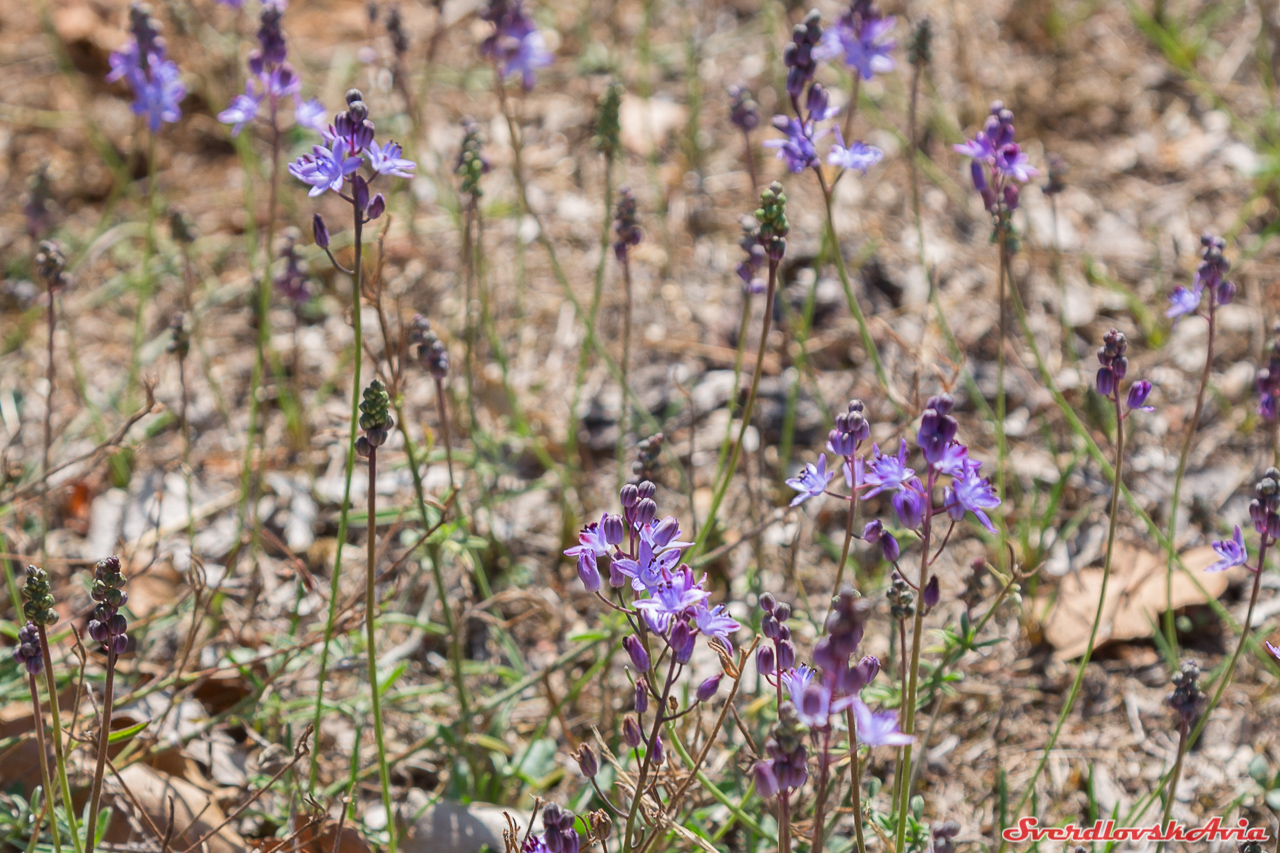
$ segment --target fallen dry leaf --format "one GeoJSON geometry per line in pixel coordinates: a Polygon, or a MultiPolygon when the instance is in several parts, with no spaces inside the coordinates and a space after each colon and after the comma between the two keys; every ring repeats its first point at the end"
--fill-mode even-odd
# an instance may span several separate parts
{"type": "MultiPolygon", "coordinates": [[[[1116,641],[1149,637],[1166,607],[1166,561],[1164,555],[1140,549],[1127,543],[1116,542],[1106,600],[1094,648],[1116,641]]],[[[1037,597],[1035,612],[1044,614],[1042,625],[1044,639],[1055,647],[1055,659],[1068,660],[1084,654],[1096,612],[1103,575],[1102,568],[1087,568],[1064,578],[1056,590],[1037,597]]],[[[1188,570],[1201,583],[1203,593],[1184,572],[1175,571],[1172,587],[1172,609],[1205,603],[1222,595],[1232,580],[1245,577],[1244,568],[1214,574],[1202,571],[1218,559],[1211,546],[1201,546],[1182,553],[1182,559],[1188,570]]]]}
{"type": "MultiPolygon", "coordinates": [[[[120,778],[133,797],[118,792],[118,781],[108,775],[108,790],[117,790],[117,806],[132,814],[135,800],[146,815],[137,821],[142,827],[154,827],[162,836],[168,825],[168,802],[173,800],[175,829],[170,849],[181,850],[194,844],[225,820],[225,813],[206,793],[185,780],[161,773],[144,764],[134,764],[119,772],[120,778]]],[[[225,825],[207,840],[203,848],[212,853],[238,853],[246,849],[246,844],[234,830],[225,825]]]]}

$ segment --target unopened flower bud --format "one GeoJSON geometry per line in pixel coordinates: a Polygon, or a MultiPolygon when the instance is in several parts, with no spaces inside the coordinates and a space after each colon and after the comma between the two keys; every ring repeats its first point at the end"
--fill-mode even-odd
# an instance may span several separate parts
{"type": "Polygon", "coordinates": [[[623,644],[635,669],[640,672],[647,672],[650,666],[650,662],[648,654],[640,640],[634,636],[630,635],[623,640],[623,644]]]}
{"type": "Polygon", "coordinates": [[[936,606],[940,599],[940,587],[938,577],[935,573],[930,579],[926,585],[922,595],[922,601],[926,610],[930,609],[936,606]]]}
{"type": "Polygon", "coordinates": [[[766,645],[760,647],[757,652],[756,659],[757,670],[762,677],[767,677],[772,676],[775,671],[775,653],[771,646],[766,645]]]}
{"type": "Polygon", "coordinates": [[[758,603],[761,609],[766,613],[772,613],[776,606],[776,600],[772,593],[766,592],[759,597],[758,603]]]}
{"type": "Polygon", "coordinates": [[[647,680],[643,678],[638,678],[635,685],[634,709],[637,713],[642,714],[648,711],[649,703],[649,693],[647,680]]]}
{"type": "Polygon", "coordinates": [[[580,769],[583,775],[587,778],[593,778],[598,774],[599,767],[597,758],[592,748],[589,744],[584,742],[575,755],[580,769]]]}
{"type": "Polygon", "coordinates": [[[313,231],[314,241],[316,245],[327,250],[330,244],[330,234],[325,221],[321,214],[317,213],[313,215],[313,231]]]}
{"type": "Polygon", "coordinates": [[[722,678],[722,673],[706,679],[700,683],[695,694],[698,702],[706,702],[713,698],[718,691],[722,678]]]}
{"type": "Polygon", "coordinates": [[[639,746],[643,738],[638,722],[633,716],[628,715],[623,719],[622,732],[623,738],[629,747],[633,749],[639,746]]]}

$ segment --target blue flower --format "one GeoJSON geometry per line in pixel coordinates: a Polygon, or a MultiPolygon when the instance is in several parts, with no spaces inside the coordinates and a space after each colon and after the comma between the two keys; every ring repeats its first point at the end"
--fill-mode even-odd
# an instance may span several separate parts
{"type": "Polygon", "coordinates": [[[299,99],[295,111],[295,120],[298,125],[320,133],[326,127],[327,112],[322,104],[316,97],[304,102],[299,99]]]}
{"type": "Polygon", "coordinates": [[[402,150],[400,144],[389,142],[380,148],[376,142],[371,142],[367,149],[371,166],[375,173],[404,178],[413,178],[412,171],[416,166],[415,162],[400,157],[402,150]]]}
{"type": "Polygon", "coordinates": [[[1189,289],[1180,285],[1169,296],[1170,306],[1166,312],[1166,317],[1175,319],[1185,315],[1194,313],[1198,310],[1201,300],[1203,289],[1199,286],[1189,289]]]}
{"type": "Polygon", "coordinates": [[[1233,538],[1229,540],[1215,541],[1211,543],[1213,550],[1221,557],[1218,561],[1206,568],[1206,572],[1220,572],[1237,566],[1246,565],[1247,553],[1240,526],[1235,526],[1233,538]]]}
{"type": "Polygon", "coordinates": [[[149,75],[135,79],[134,84],[136,98],[132,106],[134,114],[147,116],[149,130],[154,133],[159,131],[163,123],[174,123],[181,118],[180,102],[185,96],[186,90],[180,79],[180,71],[174,62],[152,55],[148,57],[149,75]]]}
{"type": "Polygon", "coordinates": [[[854,711],[856,731],[859,742],[871,746],[903,746],[914,742],[914,737],[900,732],[895,713],[891,711],[874,713],[859,699],[855,698],[852,705],[854,711]]]}
{"type": "Polygon", "coordinates": [[[650,597],[635,602],[635,607],[658,620],[664,620],[679,615],[703,602],[709,595],[693,578],[692,570],[685,566],[679,571],[670,574],[670,579],[654,586],[650,591],[650,597]]]}
{"type": "Polygon", "coordinates": [[[863,496],[869,498],[888,490],[900,491],[911,481],[918,481],[915,471],[906,465],[907,451],[907,442],[903,439],[896,457],[882,454],[877,444],[873,444],[871,461],[863,477],[864,482],[874,487],[863,496]]]}
{"type": "Polygon", "coordinates": [[[652,543],[641,540],[636,559],[625,557],[613,560],[611,567],[632,580],[632,588],[636,591],[651,591],[659,585],[667,581],[671,570],[680,561],[680,549],[670,549],[656,553],[652,543]]]}
{"type": "Polygon", "coordinates": [[[863,81],[869,81],[878,73],[888,73],[897,66],[891,53],[896,46],[896,41],[887,37],[896,25],[896,18],[892,16],[880,18],[845,15],[838,19],[834,27],[825,32],[821,43],[815,53],[821,60],[841,56],[846,66],[857,71],[863,81]]]}
{"type": "Polygon", "coordinates": [[[860,141],[854,141],[846,148],[840,129],[836,128],[837,144],[832,146],[828,154],[827,160],[828,164],[844,168],[857,170],[865,175],[868,169],[882,160],[884,155],[882,150],[876,147],[867,145],[860,141]]]}
{"type": "Polygon", "coordinates": [[[733,646],[729,637],[741,628],[741,624],[728,615],[725,605],[718,605],[709,609],[704,602],[699,605],[694,614],[695,623],[699,631],[709,637],[714,637],[718,639],[731,651],[733,646]]]}
{"type": "Polygon", "coordinates": [[[962,475],[954,479],[944,492],[944,499],[949,516],[955,520],[960,520],[966,511],[972,512],[989,532],[995,533],[996,529],[985,511],[1000,506],[1000,500],[989,480],[978,476],[978,471],[982,463],[970,460],[964,467],[962,475]]]}
{"type": "Polygon", "coordinates": [[[347,144],[341,140],[334,140],[329,147],[313,146],[313,154],[303,156],[289,166],[289,172],[296,178],[312,187],[308,196],[315,197],[321,195],[328,190],[341,191],[345,176],[356,172],[363,161],[361,157],[342,156],[347,144]]]}
{"type": "Polygon", "coordinates": [[[232,137],[238,136],[245,124],[251,121],[256,117],[260,104],[260,98],[254,95],[251,84],[246,82],[245,93],[237,95],[233,98],[228,108],[218,114],[217,118],[220,122],[233,125],[231,133],[232,137]]]}
{"type": "Polygon", "coordinates": [[[1273,656],[1280,660],[1280,647],[1274,646],[1270,642],[1266,642],[1266,646],[1273,656]]]}
{"type": "Polygon", "coordinates": [[[830,482],[835,477],[835,471],[827,471],[825,454],[821,454],[816,466],[812,463],[806,464],[800,475],[785,481],[787,485],[799,493],[792,501],[790,505],[794,507],[813,497],[821,496],[830,482]]]}
{"type": "Polygon", "coordinates": [[[813,142],[830,130],[814,132],[813,122],[803,124],[797,119],[779,115],[773,119],[774,127],[786,134],[786,139],[770,139],[763,142],[763,147],[777,149],[777,158],[786,162],[789,171],[796,174],[821,163],[813,142]]]}

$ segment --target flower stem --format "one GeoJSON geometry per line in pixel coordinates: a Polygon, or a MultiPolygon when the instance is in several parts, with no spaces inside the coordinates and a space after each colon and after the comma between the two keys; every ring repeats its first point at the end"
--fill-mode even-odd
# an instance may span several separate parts
{"type": "MultiPolygon", "coordinates": [[[[919,659],[922,641],[924,604],[922,596],[915,601],[912,639],[912,649],[907,671],[908,686],[902,706],[903,723],[901,730],[906,735],[914,734],[919,659]]],[[[908,812],[913,743],[908,743],[903,747],[897,814],[895,851],[905,851],[906,816],[908,812]]],[[[932,498],[936,474],[931,470],[927,477],[925,508],[922,531],[920,580],[918,588],[922,595],[928,583],[930,540],[934,508],[932,498]]]]}
{"type": "Polygon", "coordinates": [[[316,699],[313,717],[315,747],[311,751],[311,761],[309,775],[309,791],[314,794],[319,769],[320,737],[324,706],[324,689],[331,643],[337,616],[343,548],[348,526],[357,433],[360,411],[361,390],[360,379],[363,346],[361,312],[362,212],[353,203],[354,219],[354,260],[352,280],[352,318],[354,341],[351,412],[343,497],[339,518],[334,560],[330,584],[330,598],[319,667],[316,699]]]}
{"type": "Polygon", "coordinates": [[[639,805],[646,787],[655,747],[663,726],[671,687],[675,679],[677,664],[673,655],[670,662],[661,698],[656,704],[654,724],[650,735],[646,742],[646,751],[637,782],[625,826],[624,842],[620,853],[632,853],[632,843],[635,819],[639,810],[639,805]]]}
{"type": "MultiPolygon", "coordinates": [[[[1179,740],[1176,760],[1171,775],[1171,781],[1160,824],[1163,828],[1169,822],[1176,791],[1180,776],[1188,741],[1189,728],[1186,722],[1181,722],[1179,730],[1179,740]]],[[[1157,846],[1157,853],[1163,850],[1164,845],[1161,841],[1157,846]]]]}
{"type": "Polygon", "coordinates": [[[854,713],[852,707],[846,710],[846,718],[849,735],[851,789],[850,794],[858,853],[866,853],[861,804],[861,781],[860,768],[858,760],[858,746],[854,713]]]}
{"type": "Polygon", "coordinates": [[[107,667],[98,743],[97,762],[89,800],[86,828],[85,853],[92,853],[95,843],[96,829],[111,728],[114,683],[117,655],[114,646],[115,637],[111,636],[108,641],[113,644],[108,650],[107,667]]]}
{"type": "Polygon", "coordinates": [[[448,472],[451,489],[456,489],[450,434],[447,415],[447,405],[442,378],[436,377],[435,382],[437,405],[440,431],[445,447],[448,472]]]}
{"type": "Polygon", "coordinates": [[[1172,491],[1167,538],[1166,591],[1166,608],[1164,618],[1164,629],[1171,663],[1177,660],[1177,638],[1173,607],[1172,591],[1178,519],[1179,498],[1191,448],[1203,410],[1203,405],[1213,361],[1213,350],[1215,338],[1216,301],[1215,294],[1211,291],[1209,295],[1207,349],[1205,362],[1198,388],[1193,414],[1188,424],[1181,448],[1172,491]]]}
{"type": "MultiPolygon", "coordinates": [[[[1007,401],[1005,385],[1007,326],[1006,294],[1008,261],[1007,252],[1007,231],[1003,227],[999,229],[998,293],[999,329],[996,387],[995,426],[998,458],[996,490],[1002,500],[1006,498],[1006,487],[1008,460],[1008,449],[1006,433],[1007,401]]],[[[1003,570],[1006,557],[1007,525],[1002,512],[998,518],[999,544],[996,563],[998,568],[1003,570]]]]}
{"type": "MultiPolygon", "coordinates": [[[[1116,418],[1116,441],[1113,484],[1110,502],[1110,516],[1107,542],[1098,604],[1088,640],[1074,679],[1060,715],[1038,763],[1012,814],[1020,815],[1035,789],[1035,783],[1046,765],[1059,736],[1079,694],[1105,609],[1106,595],[1117,528],[1119,496],[1122,488],[1124,441],[1123,419],[1118,388],[1112,395],[1116,418]]],[[[1006,843],[1002,838],[998,851],[1003,851],[1006,843]]],[[[1248,636],[1246,626],[1243,636],[1248,636]]]]}
{"type": "Polygon", "coordinates": [[[78,835],[78,822],[75,815],[66,766],[66,756],[64,752],[59,704],[51,654],[46,628],[43,624],[37,624],[43,659],[46,688],[49,695],[55,762],[62,794],[64,811],[69,825],[71,842],[75,853],[81,853],[83,848],[78,835]]]}
{"type": "Polygon", "coordinates": [[[386,812],[389,839],[388,850],[392,853],[396,852],[396,821],[391,798],[389,772],[387,760],[377,674],[376,629],[376,573],[377,551],[376,490],[377,447],[371,447],[368,459],[368,496],[367,503],[368,523],[365,601],[366,611],[366,648],[368,675],[370,683],[372,712],[383,803],[386,812]]]}
{"type": "Polygon", "coordinates": [[[618,480],[617,485],[620,489],[626,480],[626,439],[629,427],[629,419],[630,403],[628,378],[629,374],[630,350],[633,303],[632,279],[628,255],[625,249],[621,263],[623,274],[625,303],[624,308],[623,351],[620,365],[621,375],[622,399],[617,450],[618,480]]]}
{"type": "Polygon", "coordinates": [[[829,791],[830,749],[830,726],[822,734],[822,751],[820,756],[819,773],[817,793],[817,803],[815,809],[813,835],[810,853],[822,853],[825,841],[825,809],[829,791]]]}
{"type": "Polygon", "coordinates": [[[694,547],[695,552],[703,544],[714,526],[716,515],[735,472],[756,399],[771,325],[779,262],[770,258],[769,264],[764,315],[761,336],[757,351],[754,371],[737,440],[731,449],[729,459],[708,511],[702,531],[694,547]]]}
{"type": "Polygon", "coordinates": [[[50,466],[49,462],[52,437],[52,409],[56,369],[54,360],[55,352],[56,308],[55,292],[52,278],[47,289],[49,303],[47,307],[47,355],[46,376],[47,388],[43,430],[42,465],[41,472],[43,479],[41,491],[41,502],[42,520],[40,536],[40,551],[42,560],[47,560],[47,536],[50,528],[49,481],[50,466]]]}
{"type": "Polygon", "coordinates": [[[832,593],[833,597],[839,594],[842,586],[846,563],[851,546],[856,519],[858,501],[857,495],[853,493],[850,497],[850,504],[847,515],[845,534],[832,593]]]}
{"type": "MultiPolygon", "coordinates": [[[[34,724],[44,790],[45,810],[49,814],[52,844],[55,853],[59,853],[61,846],[57,817],[54,808],[54,791],[49,766],[44,730],[44,722],[39,702],[37,679],[35,673],[29,673],[28,678],[32,702],[34,724]]],[[[33,837],[38,837],[40,820],[37,816],[37,820],[32,832],[33,837]]]]}

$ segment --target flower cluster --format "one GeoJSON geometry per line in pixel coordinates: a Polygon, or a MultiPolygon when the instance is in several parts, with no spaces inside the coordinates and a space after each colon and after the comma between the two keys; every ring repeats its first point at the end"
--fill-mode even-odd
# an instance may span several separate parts
{"type": "Polygon", "coordinates": [[[110,71],[106,78],[109,83],[125,78],[132,88],[135,96],[132,107],[134,114],[146,116],[151,133],[158,132],[163,123],[173,123],[181,118],[180,103],[185,96],[186,90],[180,79],[180,72],[175,63],[167,58],[167,48],[149,8],[146,4],[135,3],[130,6],[129,19],[130,41],[120,50],[112,53],[109,58],[110,71]]]}
{"type": "Polygon", "coordinates": [[[446,347],[435,332],[431,329],[429,320],[421,314],[414,314],[410,332],[410,342],[416,346],[416,354],[419,361],[435,378],[442,379],[447,376],[449,368],[449,355],[446,347]]]}
{"type": "Polygon", "coordinates": [[[1169,296],[1170,306],[1166,312],[1166,317],[1176,319],[1199,310],[1203,292],[1207,289],[1213,294],[1210,307],[1230,304],[1236,293],[1236,285],[1224,277],[1231,266],[1223,255],[1225,239],[1207,234],[1201,237],[1202,259],[1197,269],[1191,288],[1178,285],[1169,296]]]}
{"type": "Polygon", "coordinates": [[[727,91],[730,98],[730,121],[741,130],[744,134],[748,134],[758,126],[760,121],[760,109],[758,104],[747,89],[738,85],[731,85],[727,91]]]}
{"type": "Polygon", "coordinates": [[[613,226],[615,235],[613,247],[616,256],[620,263],[628,262],[630,248],[637,245],[641,242],[643,235],[637,221],[637,210],[635,197],[629,187],[622,187],[619,191],[619,198],[615,207],[615,214],[613,226]]]}
{"type": "Polygon", "coordinates": [[[971,175],[974,186],[983,199],[985,208],[994,216],[997,229],[1009,229],[1011,213],[1019,206],[1020,184],[1025,183],[1039,173],[1029,165],[1027,156],[1016,142],[1012,112],[1004,107],[1003,101],[994,101],[984,127],[973,139],[954,146],[956,151],[971,158],[971,175]]]}
{"type": "Polygon", "coordinates": [[[54,608],[55,601],[51,593],[51,585],[47,574],[43,569],[29,564],[26,569],[26,579],[22,593],[24,599],[23,616],[30,622],[40,625],[49,626],[55,624],[59,617],[54,608]]]}
{"type": "MultiPolygon", "coordinates": [[[[819,126],[839,113],[840,108],[830,105],[826,89],[814,79],[822,52],[818,49],[824,38],[819,14],[815,9],[795,28],[792,41],[784,51],[783,58],[788,69],[787,90],[795,116],[774,115],[773,126],[784,134],[784,138],[765,140],[764,147],[777,149],[777,157],[786,163],[790,172],[797,173],[822,165],[816,146],[817,141],[831,132],[831,128],[819,126]]],[[[836,143],[830,147],[826,162],[842,169],[856,169],[863,172],[882,159],[884,153],[877,148],[855,141],[846,146],[841,131],[836,127],[836,143]]]]}
{"type": "Polygon", "coordinates": [[[1182,664],[1180,671],[1172,679],[1174,690],[1166,699],[1166,703],[1179,714],[1181,725],[1185,728],[1190,728],[1196,722],[1207,699],[1198,686],[1200,671],[1195,662],[1187,661],[1182,664]]]}
{"type": "MultiPolygon", "coordinates": [[[[1104,335],[1104,341],[1097,351],[1097,358],[1101,365],[1096,375],[1095,385],[1099,394],[1118,403],[1121,383],[1127,374],[1128,360],[1125,354],[1127,349],[1127,338],[1123,333],[1113,328],[1104,335]]],[[[1154,411],[1154,407],[1144,405],[1153,387],[1149,380],[1140,380],[1131,384],[1126,396],[1127,410],[1154,411]]]]}
{"type": "Polygon", "coordinates": [[[111,653],[117,655],[123,653],[127,646],[128,638],[126,633],[128,626],[126,618],[118,611],[127,602],[128,596],[123,590],[125,582],[119,557],[111,556],[100,561],[96,564],[91,596],[97,604],[88,625],[88,632],[95,641],[101,644],[111,653]]]}
{"type": "MultiPolygon", "coordinates": [[[[288,166],[290,173],[299,180],[311,186],[309,196],[316,197],[331,189],[353,205],[363,223],[378,219],[385,210],[386,201],[382,193],[370,196],[370,185],[381,176],[410,178],[416,165],[413,161],[402,158],[400,146],[392,141],[380,146],[374,139],[374,124],[368,120],[368,109],[359,90],[352,89],[347,92],[347,110],[336,115],[334,121],[323,133],[325,144],[314,146],[312,154],[304,155],[288,166]],[[367,180],[360,172],[360,168],[367,163],[372,175],[367,180]],[[350,196],[343,191],[349,187],[350,196]]],[[[313,223],[317,246],[328,247],[329,235],[322,218],[316,213],[313,223]]]]}
{"type": "Polygon", "coordinates": [[[743,233],[739,244],[746,255],[736,268],[736,273],[742,282],[744,294],[760,294],[765,292],[767,284],[761,272],[766,260],[766,252],[759,239],[759,226],[754,217],[744,216],[740,223],[743,233]]]}
{"type": "Polygon", "coordinates": [[[1269,347],[1268,365],[1258,370],[1256,381],[1257,388],[1259,395],[1258,413],[1264,420],[1275,421],[1280,410],[1280,338],[1269,347]]]}
{"type": "Polygon", "coordinates": [[[874,680],[880,669],[880,662],[872,655],[853,662],[864,633],[869,603],[847,587],[839,593],[824,626],[824,635],[813,649],[813,666],[795,663],[787,620],[791,609],[766,592],[760,603],[763,610],[762,633],[773,642],[757,653],[757,669],[779,692],[779,719],[765,747],[769,757],[754,767],[758,791],[766,798],[801,787],[807,779],[808,750],[803,737],[807,734],[829,733],[841,713],[852,709],[856,734],[862,744],[870,746],[898,746],[913,742],[913,737],[900,733],[894,712],[873,713],[860,698],[861,690],[874,680]]]}
{"type": "MultiPolygon", "coordinates": [[[[1255,530],[1260,536],[1263,550],[1280,539],[1280,469],[1273,467],[1266,469],[1262,478],[1255,486],[1255,497],[1248,506],[1249,516],[1255,530]]],[[[1255,573],[1260,570],[1261,559],[1258,566],[1250,566],[1241,528],[1236,525],[1231,539],[1212,542],[1212,547],[1219,557],[1218,561],[1208,567],[1206,571],[1214,572],[1223,571],[1236,566],[1244,566],[1255,573]]]]}
{"type": "Polygon", "coordinates": [[[522,0],[490,0],[480,15],[483,19],[494,25],[494,33],[484,40],[481,46],[482,55],[494,62],[503,80],[518,73],[526,90],[532,89],[536,81],[535,70],[552,64],[553,56],[546,48],[545,39],[529,15],[524,11],[522,0]]]}
{"type": "Polygon", "coordinates": [[[14,648],[13,656],[16,662],[25,668],[28,674],[34,676],[41,673],[43,669],[43,655],[38,626],[33,622],[28,621],[18,632],[18,645],[14,648]]]}
{"type": "Polygon", "coordinates": [[[478,123],[472,118],[468,117],[463,120],[464,138],[454,172],[461,177],[461,193],[473,200],[480,198],[483,192],[479,184],[481,176],[490,170],[490,164],[483,155],[482,148],[483,143],[478,123]]]}
{"type": "Polygon", "coordinates": [[[521,853],[578,853],[580,846],[580,839],[574,827],[575,817],[573,813],[554,804],[548,804],[542,810],[543,833],[531,835],[526,839],[521,848],[521,853]]]}
{"type": "Polygon", "coordinates": [[[36,271],[39,278],[45,282],[46,286],[50,291],[55,292],[64,289],[67,283],[67,277],[65,272],[66,260],[58,242],[50,240],[43,240],[39,244],[35,258],[36,271]]]}
{"type": "Polygon", "coordinates": [[[356,450],[361,457],[368,458],[374,450],[386,442],[390,429],[394,427],[394,420],[389,416],[390,401],[386,386],[376,377],[364,390],[359,409],[361,413],[359,421],[360,428],[366,433],[357,439],[356,450]]]}
{"type": "Polygon", "coordinates": [[[300,94],[301,80],[287,60],[287,46],[282,28],[283,4],[267,3],[262,6],[259,29],[256,34],[261,48],[254,51],[247,57],[250,76],[246,81],[244,93],[235,96],[228,107],[217,116],[220,122],[232,125],[232,136],[238,135],[245,125],[256,118],[264,100],[268,103],[270,119],[274,127],[280,102],[291,96],[295,107],[295,120],[297,124],[319,132],[323,130],[326,112],[318,99],[303,101],[300,94]]]}
{"type": "MultiPolygon", "coordinates": [[[[948,393],[929,398],[917,432],[916,443],[922,454],[926,469],[923,479],[908,463],[907,441],[902,439],[896,455],[884,454],[876,443],[866,458],[855,457],[861,442],[870,436],[860,401],[853,401],[829,437],[828,449],[844,458],[845,481],[852,493],[843,500],[861,500],[887,493],[901,526],[917,531],[936,513],[945,512],[954,524],[970,512],[990,531],[996,531],[986,511],[1001,505],[990,481],[979,474],[982,463],[969,457],[967,446],[956,440],[958,423],[950,414],[955,403],[948,393]],[[933,497],[937,486],[944,484],[941,504],[935,507],[933,497]]],[[[816,465],[808,464],[801,475],[787,483],[800,493],[793,505],[825,493],[834,472],[826,472],[826,454],[821,455],[816,465]]],[[[863,540],[880,545],[887,559],[897,560],[898,545],[879,520],[872,520],[863,531],[863,540]]]]}
{"type": "Polygon", "coordinates": [[[652,481],[657,479],[659,475],[661,462],[661,452],[665,439],[664,434],[659,432],[640,441],[637,446],[637,459],[632,465],[632,473],[637,484],[646,480],[652,481]]]}
{"type": "Polygon", "coordinates": [[[848,10],[838,18],[834,26],[823,34],[822,41],[815,52],[821,60],[840,57],[848,68],[857,72],[863,81],[869,81],[878,73],[892,72],[896,65],[892,52],[896,46],[896,41],[888,37],[896,25],[896,17],[883,17],[872,0],[853,0],[848,10]]]}

